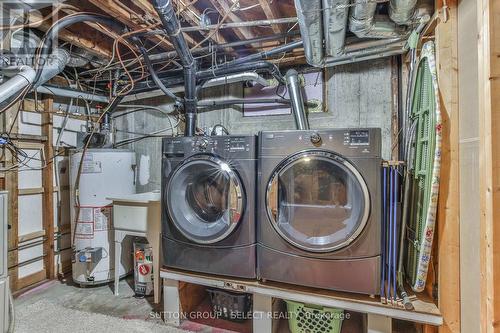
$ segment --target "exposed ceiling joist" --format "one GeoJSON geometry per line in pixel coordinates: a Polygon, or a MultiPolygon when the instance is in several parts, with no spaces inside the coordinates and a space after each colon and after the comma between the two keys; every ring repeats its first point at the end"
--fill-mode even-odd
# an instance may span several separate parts
{"type": "MultiPolygon", "coordinates": [[[[259,3],[263,10],[267,18],[271,20],[274,19],[281,17],[279,10],[276,5],[277,0],[259,0],[259,3]]],[[[283,31],[282,26],[280,25],[273,25],[271,26],[272,28],[274,33],[282,33],[283,31]]]]}
{"type": "MultiPolygon", "coordinates": [[[[84,37],[80,34],[76,34],[66,29],[63,29],[58,32],[58,38],[63,41],[70,43],[76,46],[84,49],[95,55],[100,57],[104,57],[110,59],[112,55],[112,51],[111,51],[109,46],[101,40],[91,37],[84,37]]],[[[51,27],[51,23],[43,22],[37,28],[45,32],[51,27]]]]}
{"type": "MultiPolygon", "coordinates": [[[[115,18],[124,24],[135,30],[144,30],[146,27],[136,22],[134,19],[142,17],[136,13],[132,13],[131,9],[127,10],[122,7],[123,6],[118,5],[116,1],[110,0],[87,0],[91,3],[105,12],[109,15],[115,18]]],[[[162,46],[166,49],[172,49],[172,44],[166,39],[162,37],[153,36],[149,38],[160,46],[162,46]]],[[[152,30],[154,28],[147,28],[146,31],[152,30]]]]}
{"type": "MultiPolygon", "coordinates": [[[[223,0],[210,0],[210,2],[223,18],[227,13],[227,16],[231,22],[241,22],[242,20],[235,14],[231,11],[231,7],[223,0]]],[[[254,34],[249,28],[245,27],[240,27],[233,30],[239,38],[244,39],[251,39],[256,38],[254,34]]]]}
{"type": "MultiPolygon", "coordinates": [[[[191,26],[196,27],[200,25],[200,22],[199,17],[201,17],[201,13],[193,6],[189,6],[191,7],[185,9],[180,12],[181,17],[185,19],[191,26]]],[[[213,41],[221,43],[227,43],[227,41],[223,35],[219,33],[216,38],[211,38],[213,41]]],[[[176,6],[177,10],[186,6],[186,3],[182,0],[175,0],[173,1],[176,6]]]]}
{"type": "MultiPolygon", "coordinates": [[[[160,22],[159,18],[154,8],[150,2],[151,1],[145,0],[135,0],[135,4],[139,7],[157,23],[161,23],[160,22]]],[[[187,34],[183,34],[186,40],[189,45],[196,45],[197,41],[187,34]]]]}

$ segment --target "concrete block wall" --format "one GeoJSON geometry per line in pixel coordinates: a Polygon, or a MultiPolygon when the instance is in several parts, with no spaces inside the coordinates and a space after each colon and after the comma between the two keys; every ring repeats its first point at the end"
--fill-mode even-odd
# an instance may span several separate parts
{"type": "MultiPolygon", "coordinates": [[[[327,93],[327,112],[309,114],[310,128],[378,127],[382,129],[383,145],[383,158],[389,159],[391,155],[391,124],[394,101],[391,82],[393,61],[389,58],[328,68],[325,77],[327,93]]],[[[293,115],[262,116],[244,117],[241,107],[235,106],[217,110],[199,112],[197,127],[207,129],[217,124],[222,124],[233,134],[256,134],[261,130],[295,129],[293,115]]],[[[138,173],[148,173],[147,182],[137,182],[137,191],[142,192],[160,189],[161,180],[160,176],[161,160],[161,139],[156,137],[143,140],[128,146],[136,151],[138,164],[138,173]]],[[[168,120],[161,113],[154,111],[132,113],[117,121],[117,126],[134,132],[147,133],[169,126],[168,120]]],[[[203,90],[201,99],[221,99],[242,98],[244,89],[240,83],[203,90]]],[[[160,107],[166,110],[173,110],[171,100],[161,97],[139,102],[160,107]]],[[[118,141],[123,133],[119,134],[118,141]]]]}

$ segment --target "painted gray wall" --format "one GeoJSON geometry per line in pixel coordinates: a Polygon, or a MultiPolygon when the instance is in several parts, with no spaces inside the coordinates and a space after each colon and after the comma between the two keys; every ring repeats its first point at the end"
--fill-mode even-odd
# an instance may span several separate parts
{"type": "MultiPolygon", "coordinates": [[[[390,58],[341,66],[328,69],[326,73],[327,105],[329,111],[320,113],[313,113],[309,115],[310,128],[317,128],[378,127],[382,129],[383,145],[383,157],[389,159],[391,155],[391,123],[393,108],[393,99],[391,83],[392,62],[390,58]]],[[[241,109],[237,107],[231,107],[220,110],[201,112],[198,118],[198,128],[208,128],[220,123],[227,127],[231,134],[255,134],[262,130],[295,129],[294,120],[292,115],[244,117],[241,109]]],[[[156,190],[160,188],[161,138],[149,138],[129,146],[136,150],[139,167],[139,172],[144,172],[145,165],[140,165],[141,155],[149,156],[150,160],[149,172],[150,176],[148,184],[137,184],[137,192],[156,190]]],[[[116,122],[117,127],[131,131],[146,133],[169,126],[168,122],[163,115],[157,112],[140,112],[125,116],[116,122]]],[[[243,86],[235,84],[211,88],[204,91],[201,99],[219,99],[242,98],[243,86]]],[[[150,105],[156,105],[169,110],[173,109],[171,103],[165,98],[156,98],[146,101],[150,105]]]]}

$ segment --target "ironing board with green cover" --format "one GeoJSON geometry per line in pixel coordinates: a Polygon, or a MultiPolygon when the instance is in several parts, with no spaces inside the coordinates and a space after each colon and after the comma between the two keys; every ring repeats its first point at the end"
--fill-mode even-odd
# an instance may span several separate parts
{"type": "Polygon", "coordinates": [[[415,83],[413,91],[411,121],[416,123],[416,132],[414,146],[414,165],[409,217],[407,221],[407,253],[405,269],[407,277],[414,291],[419,292],[424,289],[426,281],[432,246],[437,210],[441,156],[441,117],[438,92],[438,86],[435,62],[435,44],[431,41],[424,44],[422,50],[416,73],[415,83]]]}

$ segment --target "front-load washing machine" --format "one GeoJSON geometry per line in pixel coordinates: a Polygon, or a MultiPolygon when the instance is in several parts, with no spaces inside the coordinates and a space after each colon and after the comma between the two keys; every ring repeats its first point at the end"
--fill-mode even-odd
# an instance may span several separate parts
{"type": "Polygon", "coordinates": [[[257,170],[256,147],[257,136],[215,136],[211,137],[179,137],[163,139],[162,176],[162,242],[164,266],[196,272],[246,278],[256,278],[256,242],[255,211],[257,170]]]}
{"type": "Polygon", "coordinates": [[[381,187],[381,129],[359,129],[264,131],[259,135],[259,172],[258,277],[263,280],[277,281],[305,286],[375,295],[380,293],[381,231],[380,201],[381,187]]]}

